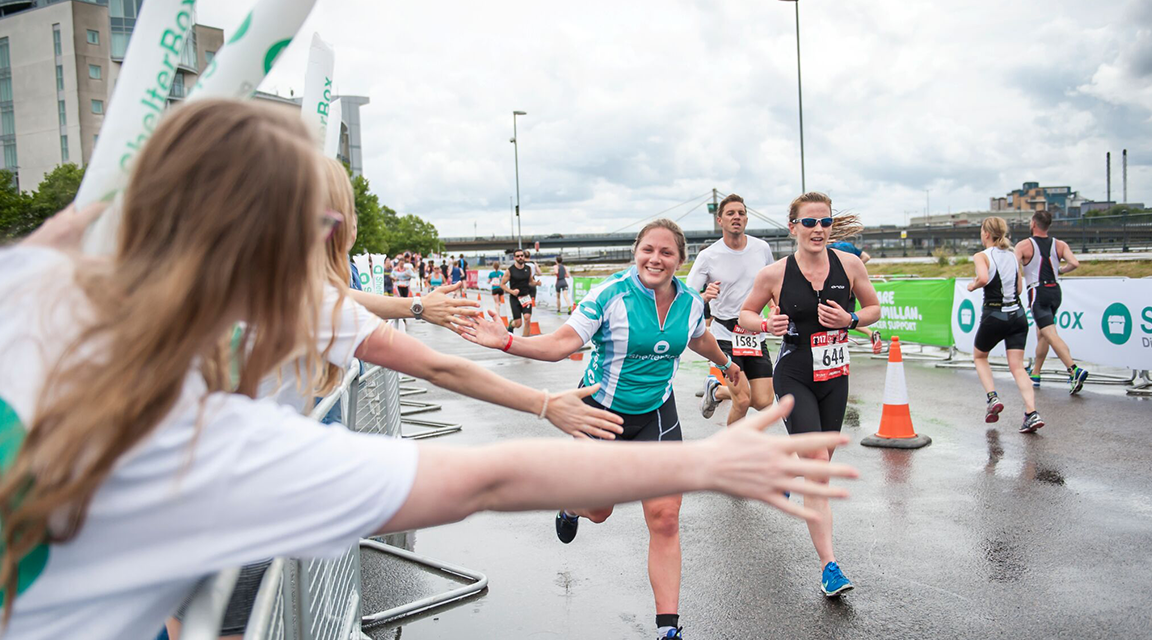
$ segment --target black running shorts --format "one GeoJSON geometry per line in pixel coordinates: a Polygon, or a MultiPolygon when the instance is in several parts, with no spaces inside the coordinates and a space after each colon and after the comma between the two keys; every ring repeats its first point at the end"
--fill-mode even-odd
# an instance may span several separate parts
{"type": "Polygon", "coordinates": [[[532,315],[532,306],[530,302],[527,306],[521,304],[518,296],[513,295],[509,295],[509,301],[511,309],[512,319],[515,320],[521,319],[522,315],[532,315]]]}
{"type": "MultiPolygon", "coordinates": [[[[802,433],[840,431],[846,410],[849,391],[849,380],[847,375],[820,382],[812,381],[811,371],[793,371],[788,368],[777,366],[774,378],[774,390],[777,397],[792,395],[794,400],[794,406],[790,414],[784,420],[787,432],[791,435],[802,433]]],[[[795,355],[811,357],[808,352],[795,355]]]]}
{"type": "Polygon", "coordinates": [[[1007,312],[985,308],[975,338],[975,348],[981,351],[989,352],[1001,342],[1005,342],[1005,348],[1009,350],[1025,350],[1028,328],[1025,310],[1021,307],[1015,311],[1007,312]]]}
{"type": "Polygon", "coordinates": [[[761,356],[733,356],[732,351],[732,342],[724,340],[717,340],[721,350],[732,359],[735,364],[739,366],[749,380],[773,378],[773,365],[765,342],[761,341],[761,356]]]}
{"type": "Polygon", "coordinates": [[[1056,314],[1062,302],[1062,293],[1059,284],[1038,285],[1029,290],[1029,298],[1033,319],[1038,329],[1042,329],[1054,324],[1056,314]]]}
{"type": "Polygon", "coordinates": [[[590,396],[583,398],[584,403],[595,408],[605,410],[620,416],[623,420],[624,433],[615,438],[620,441],[652,441],[665,442],[674,441],[678,442],[683,440],[682,431],[677,412],[674,394],[673,392],[666,401],[657,409],[641,414],[629,414],[621,413],[605,407],[590,396]]]}

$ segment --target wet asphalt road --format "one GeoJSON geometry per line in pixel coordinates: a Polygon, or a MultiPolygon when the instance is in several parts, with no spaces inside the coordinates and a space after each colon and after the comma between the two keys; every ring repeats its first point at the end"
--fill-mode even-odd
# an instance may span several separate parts
{"type": "MultiPolygon", "coordinates": [[[[886,364],[854,353],[848,432],[854,440],[835,456],[861,469],[861,479],[850,484],[852,499],[834,505],[836,554],[856,589],[838,600],[827,600],[818,592],[820,568],[804,524],[765,506],[710,494],[686,496],[680,520],[684,566],[680,614],[687,638],[1151,638],[1152,494],[1148,460],[1152,436],[1152,400],[1125,397],[1121,388],[1089,385],[1080,397],[1068,397],[1065,385],[1044,383],[1036,402],[1049,425],[1031,437],[1015,432],[1023,409],[1008,374],[997,374],[997,386],[1008,407],[997,425],[983,423],[983,393],[973,370],[951,370],[905,361],[916,431],[933,437],[933,445],[914,451],[868,449],[857,443],[878,426],[886,364]]],[[[411,533],[393,540],[424,554],[488,574],[488,592],[400,625],[368,630],[374,638],[571,638],[638,639],[654,637],[654,609],[646,571],[647,533],[639,505],[621,505],[602,526],[582,521],[578,538],[568,547],[556,541],[551,513],[480,514],[453,525],[411,533]]],[[[443,410],[426,417],[464,423],[464,431],[440,440],[458,446],[525,437],[566,437],[531,416],[481,404],[434,388],[417,399],[442,403],[443,410]]],[[[419,325],[412,333],[443,351],[464,356],[519,382],[552,390],[574,387],[584,362],[535,363],[474,347],[438,328],[419,325]]],[[[445,579],[366,551],[363,577],[366,614],[451,587],[445,579]]],[[[695,395],[706,369],[700,357],[688,355],[674,384],[685,437],[700,440],[723,426],[726,403],[709,422],[700,416],[695,395]]],[[[554,312],[542,314],[545,331],[560,324],[554,312]]]]}

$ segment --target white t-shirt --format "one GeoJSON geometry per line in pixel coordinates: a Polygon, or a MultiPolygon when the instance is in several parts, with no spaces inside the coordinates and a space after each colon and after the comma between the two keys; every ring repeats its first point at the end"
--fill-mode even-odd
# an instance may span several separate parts
{"type": "MultiPolygon", "coordinates": [[[[6,638],[45,640],[81,635],[90,640],[153,639],[168,617],[205,575],[273,556],[336,557],[361,537],[376,531],[393,517],[412,489],[418,454],[412,443],[352,432],[338,426],[323,426],[269,400],[258,401],[221,392],[207,396],[202,376],[191,370],[176,405],[147,438],[121,459],[93,497],[85,524],[69,543],[48,545],[48,560],[17,600],[6,638]]],[[[41,248],[15,247],[0,250],[0,398],[17,416],[0,425],[0,430],[20,432],[31,424],[46,372],[80,331],[89,303],[73,283],[73,263],[61,253],[41,248]]]]}
{"type": "Polygon", "coordinates": [[[711,330],[717,340],[732,341],[732,332],[716,320],[738,318],[741,307],[752,290],[756,274],[763,267],[774,263],[774,258],[769,244],[758,238],[746,235],[747,243],[743,251],[734,251],[726,245],[722,238],[699,253],[687,278],[687,286],[698,292],[711,282],[720,282],[720,291],[717,297],[709,303],[713,319],[711,330]]]}
{"type": "MultiPolygon", "coordinates": [[[[329,362],[347,371],[360,344],[384,323],[381,319],[368,311],[346,294],[343,299],[341,309],[333,326],[333,313],[339,294],[333,286],[325,286],[317,333],[319,337],[316,347],[321,354],[335,335],[327,355],[329,362]]],[[[301,387],[298,383],[299,372],[305,372],[305,360],[301,358],[287,362],[280,367],[278,375],[273,374],[261,381],[257,394],[259,398],[271,397],[278,403],[295,408],[298,413],[309,414],[313,405],[314,394],[301,392],[301,387]]]]}

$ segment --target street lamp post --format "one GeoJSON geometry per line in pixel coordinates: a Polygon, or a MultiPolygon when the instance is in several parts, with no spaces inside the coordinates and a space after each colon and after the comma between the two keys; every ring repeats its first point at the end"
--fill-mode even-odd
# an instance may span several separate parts
{"type": "Polygon", "coordinates": [[[797,51],[797,67],[798,89],[799,119],[800,155],[801,167],[802,193],[806,193],[804,151],[803,122],[802,86],[801,77],[800,38],[799,15],[799,0],[780,0],[786,2],[793,2],[795,5],[795,16],[797,51]]]}
{"type": "Polygon", "coordinates": [[[514,162],[515,170],[516,198],[515,211],[517,226],[518,249],[523,249],[522,240],[522,226],[520,218],[520,196],[518,172],[518,141],[516,117],[527,114],[523,111],[513,110],[513,116],[514,134],[510,141],[514,146],[514,162]]]}

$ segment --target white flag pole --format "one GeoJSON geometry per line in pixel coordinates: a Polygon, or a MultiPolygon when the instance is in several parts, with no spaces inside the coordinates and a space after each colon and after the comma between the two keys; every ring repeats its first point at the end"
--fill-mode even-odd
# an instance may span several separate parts
{"type": "Polygon", "coordinates": [[[202,74],[192,91],[189,100],[212,98],[230,98],[243,99],[251,97],[283,51],[290,44],[314,6],[316,0],[259,0],[250,13],[234,31],[202,74]]]}
{"type": "MultiPolygon", "coordinates": [[[[134,28],[97,142],[76,197],[76,206],[81,207],[100,201],[108,201],[127,185],[133,161],[154,130],[166,105],[187,36],[194,22],[195,0],[149,0],[142,8],[134,28]]],[[[110,207],[86,232],[83,244],[84,252],[92,254],[109,254],[114,251],[120,215],[118,207],[110,207]]]]}
{"type": "Polygon", "coordinates": [[[330,107],[333,97],[333,89],[334,53],[331,47],[320,38],[318,34],[313,34],[306,71],[301,111],[306,125],[316,138],[320,149],[326,149],[325,141],[328,131],[328,122],[330,115],[330,107]]]}

